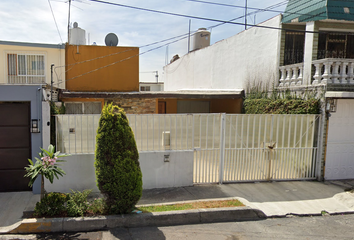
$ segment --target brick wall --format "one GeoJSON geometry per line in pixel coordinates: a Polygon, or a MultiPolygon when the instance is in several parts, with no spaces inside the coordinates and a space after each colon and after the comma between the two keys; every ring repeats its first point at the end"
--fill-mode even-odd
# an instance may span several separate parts
{"type": "Polygon", "coordinates": [[[154,98],[117,98],[113,99],[107,100],[108,103],[112,102],[120,107],[124,109],[127,114],[151,114],[156,113],[156,99],[154,98]]]}

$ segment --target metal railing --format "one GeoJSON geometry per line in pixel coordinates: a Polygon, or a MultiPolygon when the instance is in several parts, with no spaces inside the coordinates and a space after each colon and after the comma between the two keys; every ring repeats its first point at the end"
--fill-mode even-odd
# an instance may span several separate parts
{"type": "MultiPolygon", "coordinates": [[[[272,115],[220,114],[152,114],[134,115],[128,114],[129,123],[134,133],[139,152],[164,151],[179,151],[194,150],[194,183],[238,182],[243,181],[258,181],[304,179],[315,179],[315,163],[320,151],[318,151],[319,142],[319,115],[272,115]]],[[[62,152],[73,154],[94,153],[96,133],[100,115],[57,115],[56,119],[57,133],[57,148],[62,152]]]]}

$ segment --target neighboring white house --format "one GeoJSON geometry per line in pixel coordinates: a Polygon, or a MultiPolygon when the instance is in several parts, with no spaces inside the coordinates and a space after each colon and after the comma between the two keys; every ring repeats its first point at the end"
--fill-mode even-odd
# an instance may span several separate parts
{"type": "Polygon", "coordinates": [[[236,35],[218,42],[210,46],[188,53],[164,67],[165,81],[165,91],[174,91],[188,89],[245,89],[248,83],[257,82],[274,82],[277,87],[284,89],[290,88],[297,91],[308,89],[325,89],[325,100],[327,108],[323,108],[323,131],[326,131],[324,119],[329,116],[325,162],[317,163],[323,165],[324,178],[328,180],[354,178],[354,163],[353,154],[354,134],[348,134],[348,129],[353,129],[354,116],[350,111],[354,106],[354,2],[342,0],[290,0],[284,13],[248,29],[236,35]]]}
{"type": "Polygon", "coordinates": [[[139,91],[143,92],[146,91],[164,91],[164,83],[162,82],[139,82],[139,91]]]}

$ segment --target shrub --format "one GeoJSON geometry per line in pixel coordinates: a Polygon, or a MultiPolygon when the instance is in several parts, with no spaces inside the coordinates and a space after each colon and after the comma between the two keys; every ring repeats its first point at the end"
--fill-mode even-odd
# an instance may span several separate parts
{"type": "Polygon", "coordinates": [[[88,210],[89,204],[87,200],[88,195],[93,191],[91,190],[85,190],[81,192],[79,191],[75,191],[71,190],[72,193],[70,194],[69,195],[67,203],[67,212],[68,216],[72,217],[83,216],[86,212],[88,210]]]}
{"type": "Polygon", "coordinates": [[[36,216],[52,216],[59,215],[65,212],[66,208],[65,207],[65,203],[68,199],[68,195],[63,193],[59,193],[53,192],[54,193],[50,193],[46,194],[40,202],[37,202],[34,210],[36,216]]]}
{"type": "Polygon", "coordinates": [[[123,110],[117,106],[110,104],[104,107],[102,111],[97,132],[96,141],[95,162],[97,185],[101,192],[105,197],[107,212],[113,214],[126,213],[133,210],[135,205],[142,195],[142,174],[140,169],[138,152],[133,132],[129,125],[128,120],[123,110]]]}
{"type": "Polygon", "coordinates": [[[98,199],[95,199],[90,203],[88,208],[87,210],[88,212],[96,215],[97,214],[104,214],[105,212],[105,208],[106,208],[105,204],[104,199],[100,198],[96,198],[98,199]]]}

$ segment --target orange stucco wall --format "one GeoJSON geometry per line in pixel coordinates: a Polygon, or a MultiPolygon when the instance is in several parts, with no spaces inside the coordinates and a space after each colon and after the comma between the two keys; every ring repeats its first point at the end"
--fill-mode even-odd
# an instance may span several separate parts
{"type": "Polygon", "coordinates": [[[122,92],[139,91],[139,48],[135,47],[111,47],[105,46],[83,45],[78,46],[74,45],[66,45],[65,53],[66,63],[66,88],[71,91],[94,92],[122,92]]]}
{"type": "MultiPolygon", "coordinates": [[[[188,101],[209,101],[210,103],[210,113],[241,113],[242,111],[242,106],[243,100],[241,99],[208,99],[210,100],[204,99],[201,100],[197,99],[188,99],[188,101]]],[[[177,101],[184,101],[181,99],[160,99],[157,101],[165,101],[166,103],[166,113],[169,114],[173,114],[177,113],[177,101]]]]}
{"type": "Polygon", "coordinates": [[[210,113],[241,113],[242,111],[242,99],[214,99],[210,100],[210,113]]]}

